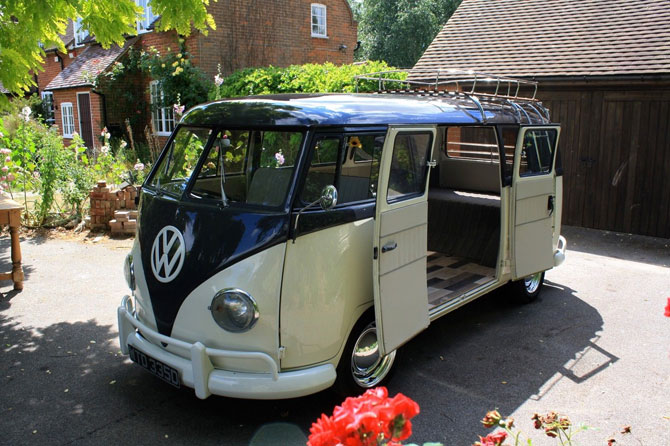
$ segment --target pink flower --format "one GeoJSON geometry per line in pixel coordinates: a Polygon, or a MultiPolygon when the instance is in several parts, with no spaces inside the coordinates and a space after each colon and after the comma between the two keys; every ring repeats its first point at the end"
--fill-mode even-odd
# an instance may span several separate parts
{"type": "Polygon", "coordinates": [[[7,176],[7,181],[11,181],[10,182],[15,180],[15,176],[11,173],[10,172],[7,176]]]}
{"type": "Polygon", "coordinates": [[[1,178],[0,176],[0,181],[6,181],[7,179],[7,177],[6,176],[2,176],[1,178]]]}
{"type": "Polygon", "coordinates": [[[134,169],[137,171],[143,171],[145,167],[145,165],[143,163],[139,162],[134,165],[134,169]]]}
{"type": "Polygon", "coordinates": [[[285,159],[281,152],[277,152],[276,154],[275,152],[275,158],[278,164],[279,165],[283,165],[285,161],[285,159]]]}
{"type": "Polygon", "coordinates": [[[177,104],[175,104],[173,105],[174,111],[177,115],[182,115],[184,111],[185,107],[185,106],[177,104]]]}
{"type": "Polygon", "coordinates": [[[3,166],[1,170],[5,173],[7,173],[9,169],[8,166],[4,165],[6,166],[3,166]]]}
{"type": "Polygon", "coordinates": [[[12,157],[8,156],[5,158],[5,162],[7,163],[11,162],[11,158],[12,157]]]}
{"type": "Polygon", "coordinates": [[[214,82],[218,88],[219,87],[222,85],[222,84],[224,80],[218,73],[214,78],[214,82]]]}
{"type": "Polygon", "coordinates": [[[7,148],[3,148],[1,149],[0,150],[0,154],[8,155],[11,154],[11,150],[7,148]]]}

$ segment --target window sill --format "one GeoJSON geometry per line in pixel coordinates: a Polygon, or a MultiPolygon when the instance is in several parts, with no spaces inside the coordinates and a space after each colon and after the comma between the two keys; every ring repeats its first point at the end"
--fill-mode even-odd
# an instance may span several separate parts
{"type": "Polygon", "coordinates": [[[73,139],[73,135],[63,135],[63,138],[66,139],[73,139]]]}
{"type": "Polygon", "coordinates": [[[155,136],[168,137],[170,136],[172,132],[155,132],[154,134],[155,136]]]}
{"type": "Polygon", "coordinates": [[[326,40],[330,38],[326,35],[320,35],[312,34],[311,37],[313,38],[326,39],[326,40]]]}

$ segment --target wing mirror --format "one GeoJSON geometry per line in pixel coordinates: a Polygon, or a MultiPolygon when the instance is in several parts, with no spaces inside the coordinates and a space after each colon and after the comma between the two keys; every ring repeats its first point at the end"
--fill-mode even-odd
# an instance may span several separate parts
{"type": "Polygon", "coordinates": [[[337,205],[338,197],[338,193],[336,187],[333,185],[326,185],[322,190],[320,198],[301,209],[298,213],[295,220],[293,231],[293,242],[294,244],[297,236],[297,232],[299,219],[302,213],[306,210],[318,204],[323,210],[328,211],[332,209],[337,205]]]}

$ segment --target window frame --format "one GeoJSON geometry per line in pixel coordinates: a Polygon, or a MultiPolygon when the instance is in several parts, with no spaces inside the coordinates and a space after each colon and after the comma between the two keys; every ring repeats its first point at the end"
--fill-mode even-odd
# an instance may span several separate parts
{"type": "MultiPolygon", "coordinates": [[[[391,187],[391,181],[390,177],[393,170],[392,161],[387,173],[389,180],[386,189],[386,204],[391,205],[422,196],[426,193],[426,188],[428,180],[428,173],[429,167],[427,162],[430,161],[431,151],[435,142],[436,135],[431,131],[410,130],[408,131],[400,130],[395,136],[393,143],[391,158],[394,158],[397,144],[398,138],[402,136],[429,135],[429,139],[427,147],[427,151],[426,162],[423,168],[423,175],[421,187],[419,191],[399,193],[392,195],[390,193],[391,187]]],[[[414,154],[411,154],[411,161],[416,167],[416,163],[413,158],[414,154]]],[[[413,140],[411,144],[415,144],[413,140]]]]}
{"type": "Polygon", "coordinates": [[[83,41],[89,37],[90,33],[87,29],[82,31],[82,18],[78,17],[74,24],[74,47],[76,48],[84,46],[83,41]]]}
{"type": "Polygon", "coordinates": [[[151,0],[135,0],[135,4],[143,9],[142,15],[138,15],[136,22],[136,29],[137,35],[139,35],[153,31],[152,29],[148,29],[151,24],[155,21],[156,17],[153,12],[151,5],[150,6],[151,0]]]}
{"type": "Polygon", "coordinates": [[[62,132],[64,138],[72,139],[75,131],[74,112],[74,108],[72,102],[62,102],[60,105],[61,114],[62,132]],[[69,108],[69,115],[66,116],[65,110],[69,108]],[[71,118],[66,122],[67,117],[71,118]],[[71,125],[71,131],[67,132],[70,128],[71,125]]]}
{"type": "Polygon", "coordinates": [[[54,96],[52,91],[41,91],[41,97],[43,105],[45,104],[45,97],[50,97],[48,104],[48,109],[43,110],[46,116],[44,118],[46,124],[50,126],[54,125],[56,122],[55,115],[55,111],[54,96]]]}
{"type": "Polygon", "coordinates": [[[176,127],[176,123],[174,115],[174,111],[172,107],[163,105],[161,106],[158,105],[158,98],[162,102],[164,98],[164,93],[160,81],[156,80],[150,82],[150,94],[151,116],[154,131],[157,136],[168,136],[173,132],[176,127]]]}
{"type": "Polygon", "coordinates": [[[328,38],[327,17],[327,6],[323,4],[317,3],[311,3],[310,26],[311,33],[311,37],[316,38],[328,38]],[[321,25],[323,29],[323,33],[317,32],[320,31],[321,25]],[[317,24],[314,23],[314,18],[317,17],[317,24]],[[323,19],[323,24],[319,23],[321,18],[323,19]],[[317,31],[315,31],[315,26],[317,27],[317,31]],[[317,13],[322,12],[322,15],[317,13]]]}

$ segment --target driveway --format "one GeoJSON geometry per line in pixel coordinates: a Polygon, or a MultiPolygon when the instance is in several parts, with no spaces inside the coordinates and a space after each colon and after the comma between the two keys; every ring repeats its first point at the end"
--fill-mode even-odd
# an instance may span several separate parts
{"type": "MultiPolygon", "coordinates": [[[[422,413],[414,419],[412,442],[440,441],[447,445],[468,445],[486,432],[478,422],[488,409],[498,408],[503,414],[514,416],[520,429],[531,434],[535,445],[556,444],[532,429],[530,418],[534,412],[558,411],[593,428],[574,437],[581,445],[602,445],[614,434],[618,445],[670,444],[670,320],[662,315],[670,289],[670,241],[565,227],[569,250],[566,264],[547,273],[547,285],[538,301],[521,307],[507,303],[503,291],[491,294],[440,319],[402,349],[395,375],[388,388],[391,394],[402,392],[419,402],[422,413]],[[631,425],[632,434],[618,434],[624,425],[631,425]]],[[[303,444],[312,421],[341,401],[329,392],[287,401],[248,401],[214,397],[199,401],[190,389],[175,390],[119,355],[115,311],[126,288],[121,265],[132,241],[90,236],[73,240],[39,237],[23,237],[22,248],[26,278],[24,292],[14,293],[9,282],[0,282],[0,444],[167,444],[282,445],[303,444]]],[[[8,236],[0,238],[0,271],[10,265],[8,236]]]]}

